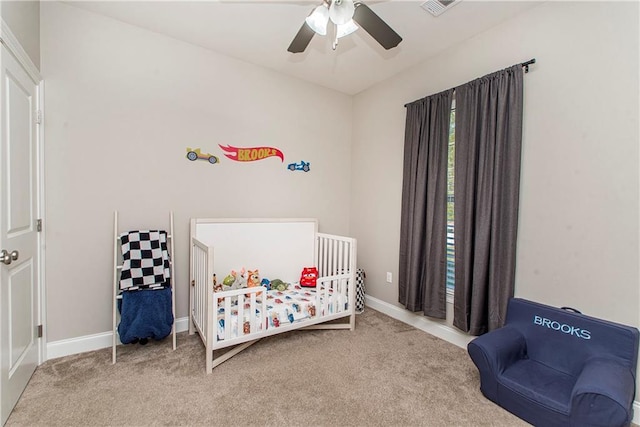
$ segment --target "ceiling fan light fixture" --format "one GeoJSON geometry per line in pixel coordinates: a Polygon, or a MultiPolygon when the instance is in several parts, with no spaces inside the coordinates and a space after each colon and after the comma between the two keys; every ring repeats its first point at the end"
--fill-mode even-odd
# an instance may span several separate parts
{"type": "Polygon", "coordinates": [[[330,17],[329,13],[329,9],[323,4],[316,7],[312,12],[305,20],[308,26],[316,33],[320,35],[326,35],[327,31],[327,25],[330,17]]]}
{"type": "MultiPolygon", "coordinates": [[[[386,50],[394,48],[402,41],[402,37],[397,33],[371,9],[360,0],[322,0],[322,5],[315,7],[303,23],[286,51],[293,53],[300,53],[305,51],[315,34],[326,35],[329,19],[336,26],[336,30],[331,32],[334,38],[332,46],[335,51],[339,39],[361,28],[386,50]]],[[[458,2],[462,0],[436,0],[446,2],[458,2]]]]}
{"type": "Polygon", "coordinates": [[[354,32],[359,28],[355,23],[353,20],[350,20],[346,23],[337,25],[337,35],[336,33],[337,38],[340,38],[348,35],[353,33],[354,32]]]}
{"type": "Polygon", "coordinates": [[[329,8],[329,14],[331,21],[338,25],[342,25],[348,23],[353,17],[355,10],[354,0],[333,0],[329,8]]]}

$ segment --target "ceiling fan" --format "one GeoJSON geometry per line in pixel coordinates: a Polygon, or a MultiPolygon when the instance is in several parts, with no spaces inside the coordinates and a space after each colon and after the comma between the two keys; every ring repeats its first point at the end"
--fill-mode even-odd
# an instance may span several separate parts
{"type": "Polygon", "coordinates": [[[336,49],[338,39],[351,33],[358,29],[357,23],[381,45],[387,50],[397,46],[403,40],[398,34],[365,4],[359,1],[349,0],[323,0],[322,4],[314,8],[312,12],[305,20],[287,50],[293,53],[299,53],[304,51],[315,34],[326,35],[328,22],[335,24],[335,37],[332,49],[336,49]]]}

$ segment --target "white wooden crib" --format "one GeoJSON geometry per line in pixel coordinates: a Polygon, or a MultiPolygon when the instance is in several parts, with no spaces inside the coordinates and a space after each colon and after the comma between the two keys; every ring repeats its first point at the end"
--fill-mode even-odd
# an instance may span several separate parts
{"type": "MultiPolygon", "coordinates": [[[[191,219],[190,268],[190,313],[189,334],[198,333],[206,348],[206,372],[210,374],[215,367],[264,337],[303,328],[312,329],[355,329],[355,307],[356,239],[319,233],[316,219],[191,219]],[[229,272],[243,268],[259,269],[261,277],[276,278],[293,284],[289,287],[304,301],[307,317],[297,318],[291,313],[285,322],[274,320],[272,303],[274,298],[291,299],[288,295],[268,290],[263,286],[222,291],[218,285],[229,272]],[[316,289],[297,287],[303,267],[316,266],[319,272],[316,289]],[[235,346],[217,358],[214,354],[215,350],[235,346]],[[341,318],[347,321],[326,323],[341,318]]],[[[295,309],[302,310],[294,304],[295,309]]]]}

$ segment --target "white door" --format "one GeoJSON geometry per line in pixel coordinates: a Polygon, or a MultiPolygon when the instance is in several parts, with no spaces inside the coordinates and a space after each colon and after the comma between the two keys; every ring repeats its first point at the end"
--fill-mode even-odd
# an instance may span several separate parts
{"type": "Polygon", "coordinates": [[[38,130],[36,122],[36,113],[38,109],[38,86],[3,44],[1,53],[0,112],[0,263],[0,369],[1,423],[4,424],[38,364],[39,340],[38,336],[39,276],[39,238],[37,229],[38,189],[38,130]]]}

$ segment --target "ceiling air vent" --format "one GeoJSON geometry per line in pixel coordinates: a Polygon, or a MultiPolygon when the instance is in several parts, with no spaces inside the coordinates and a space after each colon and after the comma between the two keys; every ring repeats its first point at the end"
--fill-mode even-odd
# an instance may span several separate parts
{"type": "Polygon", "coordinates": [[[439,16],[447,10],[460,2],[462,0],[428,0],[421,4],[421,7],[430,13],[435,16],[439,16]]]}

